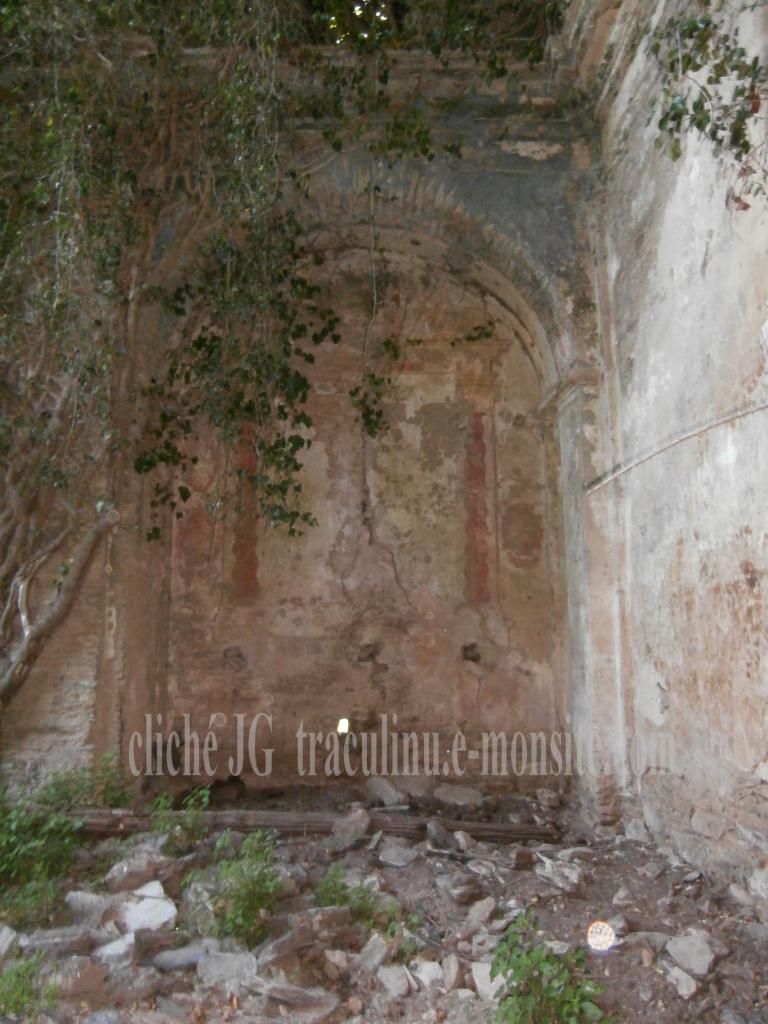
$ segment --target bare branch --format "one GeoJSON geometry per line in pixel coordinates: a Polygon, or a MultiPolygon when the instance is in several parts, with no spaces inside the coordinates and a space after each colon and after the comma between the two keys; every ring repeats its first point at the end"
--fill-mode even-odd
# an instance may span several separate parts
{"type": "Polygon", "coordinates": [[[0,676],[0,703],[7,704],[26,679],[35,657],[46,640],[67,615],[74,601],[92,557],[102,536],[116,521],[116,513],[109,512],[97,520],[79,540],[72,554],[68,573],[57,594],[42,612],[35,623],[31,625],[16,648],[11,652],[8,665],[0,676]]]}

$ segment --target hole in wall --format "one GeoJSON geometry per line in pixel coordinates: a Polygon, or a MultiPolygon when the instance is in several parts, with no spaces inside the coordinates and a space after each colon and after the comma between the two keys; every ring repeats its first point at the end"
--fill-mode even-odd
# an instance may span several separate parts
{"type": "Polygon", "coordinates": [[[462,660],[474,663],[479,664],[481,660],[481,655],[479,647],[476,642],[467,642],[462,645],[461,652],[462,660]]]}

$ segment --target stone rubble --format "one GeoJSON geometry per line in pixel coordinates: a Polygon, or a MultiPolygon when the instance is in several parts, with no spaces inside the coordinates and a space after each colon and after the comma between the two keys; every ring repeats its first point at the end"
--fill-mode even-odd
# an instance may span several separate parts
{"type": "MultiPolygon", "coordinates": [[[[276,869],[281,892],[268,935],[252,950],[214,933],[211,841],[186,858],[170,858],[151,845],[133,847],[91,888],[81,882],[64,899],[70,922],[19,934],[0,921],[0,960],[7,964],[19,953],[42,953],[45,982],[58,985],[62,1005],[47,1018],[48,1024],[163,1024],[203,1020],[210,1024],[261,1024],[288,1020],[301,1024],[380,1024],[393,1020],[433,1024],[491,1021],[504,979],[491,977],[494,955],[509,925],[526,909],[536,913],[543,945],[558,958],[584,944],[587,926],[596,915],[612,927],[616,945],[607,953],[589,956],[590,970],[605,989],[606,1009],[621,1010],[620,1020],[677,1024],[684,1006],[700,1020],[734,1024],[764,1024],[756,1009],[768,996],[767,980],[756,980],[768,935],[768,925],[759,920],[759,899],[738,883],[720,885],[652,850],[638,834],[565,832],[561,844],[531,842],[512,846],[477,841],[465,829],[446,829],[437,810],[421,842],[384,834],[373,847],[367,840],[371,820],[365,808],[354,805],[340,816],[331,836],[278,840],[276,869]],[[347,906],[316,906],[312,889],[331,864],[338,864],[347,887],[365,887],[385,917],[364,921],[347,906]],[[750,968],[743,963],[743,948],[754,950],[750,968]],[[195,867],[194,879],[183,882],[190,865],[195,867]]],[[[458,805],[453,790],[472,787],[437,787],[435,801],[458,806],[476,810],[474,798],[458,805]]],[[[381,802],[384,788],[376,784],[368,794],[369,803],[381,802]]]]}
{"type": "Polygon", "coordinates": [[[692,929],[686,934],[669,940],[666,945],[666,950],[683,970],[697,977],[702,977],[707,975],[716,957],[709,943],[707,934],[700,930],[692,929]]]}

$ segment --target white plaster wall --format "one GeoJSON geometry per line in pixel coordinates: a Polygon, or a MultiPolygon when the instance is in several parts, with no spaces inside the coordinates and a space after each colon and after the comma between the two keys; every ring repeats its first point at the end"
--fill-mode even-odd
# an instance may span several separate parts
{"type": "MultiPolygon", "coordinates": [[[[620,572],[615,588],[625,594],[620,623],[625,712],[637,738],[649,745],[660,733],[672,740],[672,774],[633,780],[649,822],[693,858],[752,865],[768,836],[768,785],[760,779],[768,753],[768,647],[763,593],[768,590],[768,378],[766,372],[768,200],[746,196],[752,209],[738,213],[727,197],[739,184],[732,161],[715,155],[707,142],[687,138],[682,159],[675,163],[655,147],[656,128],[648,110],[658,91],[658,70],[643,41],[628,62],[629,39],[640,18],[661,15],[664,4],[629,3],[608,40],[615,65],[602,67],[609,84],[601,101],[604,171],[595,247],[601,274],[602,343],[606,370],[604,401],[611,402],[613,423],[613,478],[602,485],[615,499],[620,572]]],[[[741,20],[742,37],[750,52],[768,56],[768,19],[760,12],[741,20]]]]}

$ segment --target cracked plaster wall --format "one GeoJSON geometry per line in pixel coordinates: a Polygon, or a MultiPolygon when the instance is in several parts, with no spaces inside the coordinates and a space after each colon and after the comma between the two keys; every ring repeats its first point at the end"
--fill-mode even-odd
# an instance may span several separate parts
{"type": "MultiPolygon", "coordinates": [[[[608,552],[614,599],[599,622],[611,645],[626,745],[634,735],[637,749],[664,743],[670,752],[671,773],[625,776],[626,794],[656,833],[694,861],[749,873],[768,853],[768,621],[765,610],[768,454],[766,443],[768,285],[763,271],[768,235],[765,200],[755,196],[749,211],[738,211],[728,194],[743,187],[730,160],[716,157],[706,142],[687,137],[682,159],[673,163],[655,148],[656,128],[649,114],[659,78],[639,27],[654,24],[674,11],[675,4],[636,0],[624,3],[586,2],[574,6],[567,45],[576,53],[583,84],[597,91],[597,110],[604,128],[599,200],[592,208],[603,371],[599,408],[612,449],[588,486],[588,504],[603,509],[611,526],[608,552]]],[[[740,18],[741,37],[749,52],[768,55],[768,16],[761,10],[740,18]]],[[[592,651],[601,641],[593,629],[592,651]]]]}

